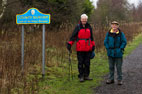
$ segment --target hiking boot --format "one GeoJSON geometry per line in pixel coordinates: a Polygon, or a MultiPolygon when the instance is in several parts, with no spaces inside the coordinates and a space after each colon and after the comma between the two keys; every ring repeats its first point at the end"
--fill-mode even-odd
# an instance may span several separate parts
{"type": "Polygon", "coordinates": [[[94,80],[92,78],[88,77],[84,77],[84,80],[94,80]]]}
{"type": "Polygon", "coordinates": [[[120,80],[118,80],[118,85],[122,85],[124,83],[120,80]]]}
{"type": "Polygon", "coordinates": [[[114,80],[108,80],[107,79],[106,84],[110,84],[114,83],[114,80]]]}
{"type": "Polygon", "coordinates": [[[80,82],[84,82],[84,78],[82,76],[80,79],[80,82]]]}

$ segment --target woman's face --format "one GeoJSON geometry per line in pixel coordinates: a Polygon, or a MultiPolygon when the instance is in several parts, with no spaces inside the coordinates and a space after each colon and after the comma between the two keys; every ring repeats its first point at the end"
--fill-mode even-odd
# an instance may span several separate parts
{"type": "Polygon", "coordinates": [[[118,29],[119,25],[115,24],[111,24],[111,28],[115,30],[118,29]]]}
{"type": "Polygon", "coordinates": [[[84,26],[87,22],[87,18],[81,18],[81,22],[84,26]]]}

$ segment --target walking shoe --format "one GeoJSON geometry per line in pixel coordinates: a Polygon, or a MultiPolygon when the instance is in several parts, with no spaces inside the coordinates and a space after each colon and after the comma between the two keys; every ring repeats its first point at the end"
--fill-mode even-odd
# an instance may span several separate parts
{"type": "Polygon", "coordinates": [[[108,80],[107,79],[106,84],[110,84],[114,83],[114,80],[108,80]]]}
{"type": "Polygon", "coordinates": [[[122,85],[123,84],[121,80],[118,80],[118,85],[122,85]]]}
{"type": "Polygon", "coordinates": [[[84,82],[84,78],[82,76],[80,79],[80,82],[84,82]]]}
{"type": "Polygon", "coordinates": [[[88,77],[84,77],[84,80],[94,80],[92,78],[88,77]]]}

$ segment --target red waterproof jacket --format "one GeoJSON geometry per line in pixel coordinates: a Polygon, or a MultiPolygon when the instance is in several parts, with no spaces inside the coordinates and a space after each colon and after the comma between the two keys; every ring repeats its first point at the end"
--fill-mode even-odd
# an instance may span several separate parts
{"type": "Polygon", "coordinates": [[[74,31],[73,32],[69,42],[68,43],[72,46],[75,41],[77,41],[76,44],[76,50],[79,51],[83,51],[87,52],[88,51],[92,51],[92,47],[96,45],[95,44],[93,37],[92,29],[90,25],[91,24],[86,23],[85,28],[83,27],[81,23],[76,26],[74,31]]]}

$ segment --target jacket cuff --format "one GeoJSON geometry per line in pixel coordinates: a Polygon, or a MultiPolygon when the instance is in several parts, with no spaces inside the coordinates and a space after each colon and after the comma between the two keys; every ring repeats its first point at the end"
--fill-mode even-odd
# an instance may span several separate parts
{"type": "Polygon", "coordinates": [[[74,43],[74,41],[69,41],[68,43],[72,46],[74,43]]]}
{"type": "Polygon", "coordinates": [[[91,43],[94,47],[95,46],[95,42],[93,41],[91,41],[91,43]]]}

